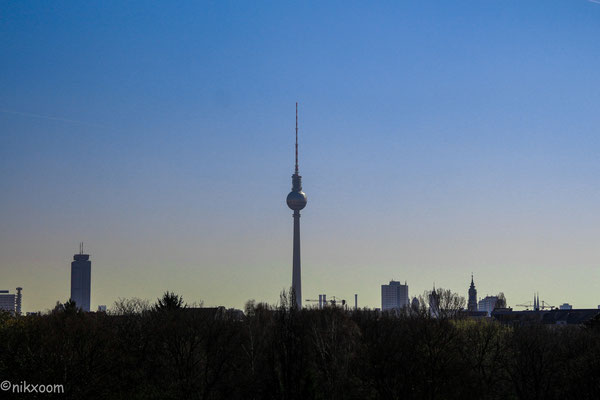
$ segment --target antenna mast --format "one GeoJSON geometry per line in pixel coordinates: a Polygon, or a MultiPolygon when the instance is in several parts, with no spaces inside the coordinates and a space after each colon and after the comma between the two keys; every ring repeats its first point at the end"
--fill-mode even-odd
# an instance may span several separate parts
{"type": "Polygon", "coordinates": [[[295,174],[298,175],[298,102],[296,102],[296,134],[295,153],[295,174]]]}

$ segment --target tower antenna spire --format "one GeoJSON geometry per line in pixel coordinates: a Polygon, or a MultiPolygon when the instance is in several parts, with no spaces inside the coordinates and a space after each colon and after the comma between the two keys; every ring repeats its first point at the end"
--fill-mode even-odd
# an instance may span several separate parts
{"type": "Polygon", "coordinates": [[[297,176],[299,168],[298,167],[298,102],[296,102],[296,129],[295,127],[296,133],[295,152],[295,173],[297,176]]]}

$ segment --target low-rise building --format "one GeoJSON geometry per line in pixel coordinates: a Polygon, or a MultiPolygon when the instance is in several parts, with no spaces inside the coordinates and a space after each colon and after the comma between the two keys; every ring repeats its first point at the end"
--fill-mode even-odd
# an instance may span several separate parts
{"type": "Polygon", "coordinates": [[[600,314],[600,309],[575,309],[563,310],[555,309],[551,310],[523,311],[514,311],[506,309],[497,309],[491,313],[491,317],[504,324],[511,325],[527,325],[534,324],[557,325],[581,325],[594,318],[600,314]]]}
{"type": "Polygon", "coordinates": [[[478,303],[478,311],[483,311],[487,312],[487,315],[490,316],[492,312],[495,308],[498,301],[498,297],[496,296],[486,296],[485,298],[481,299],[478,303]]]}

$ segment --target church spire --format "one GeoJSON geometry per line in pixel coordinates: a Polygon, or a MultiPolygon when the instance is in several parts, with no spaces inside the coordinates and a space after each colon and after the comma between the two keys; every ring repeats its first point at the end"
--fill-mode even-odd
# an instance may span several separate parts
{"type": "Polygon", "coordinates": [[[473,273],[471,275],[472,280],[471,281],[470,287],[468,291],[468,303],[467,305],[468,311],[478,311],[477,296],[477,292],[474,284],[473,273]]]}

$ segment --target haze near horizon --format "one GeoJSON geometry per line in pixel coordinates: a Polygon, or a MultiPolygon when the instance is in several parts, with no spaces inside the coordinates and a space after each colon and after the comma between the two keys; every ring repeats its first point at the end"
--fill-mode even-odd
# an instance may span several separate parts
{"type": "Polygon", "coordinates": [[[584,1],[435,1],[411,3],[312,2],[258,3],[210,2],[0,2],[0,41],[4,60],[0,65],[0,269],[3,290],[23,286],[23,311],[45,310],[69,297],[70,263],[81,240],[92,261],[92,308],[125,297],[158,298],[166,289],[181,294],[186,301],[241,308],[248,299],[275,303],[292,281],[292,213],[285,204],[294,164],[294,103],[300,102],[300,171],[309,204],[302,214],[302,287],[306,300],[324,293],[351,301],[358,292],[359,306],[380,307],[380,286],[392,279],[408,282],[411,298],[436,285],[466,295],[473,271],[479,297],[504,292],[511,306],[532,300],[534,291],[553,306],[567,302],[578,308],[596,308],[600,302],[600,251],[599,134],[600,4],[584,1]]]}

